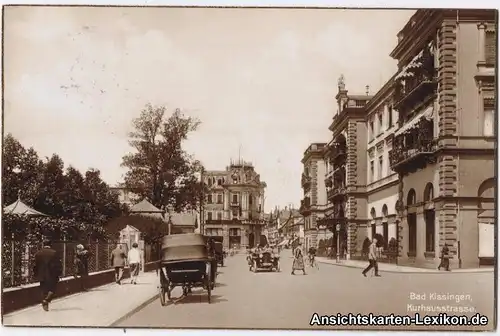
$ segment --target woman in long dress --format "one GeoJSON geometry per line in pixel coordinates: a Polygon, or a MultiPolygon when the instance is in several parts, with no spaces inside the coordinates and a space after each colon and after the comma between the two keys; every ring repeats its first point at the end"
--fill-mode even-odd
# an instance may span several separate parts
{"type": "Polygon", "coordinates": [[[305,268],[304,258],[303,253],[300,247],[297,247],[295,250],[294,255],[294,259],[292,267],[292,271],[291,274],[294,275],[296,270],[300,270],[302,271],[304,275],[306,275],[305,268]]]}

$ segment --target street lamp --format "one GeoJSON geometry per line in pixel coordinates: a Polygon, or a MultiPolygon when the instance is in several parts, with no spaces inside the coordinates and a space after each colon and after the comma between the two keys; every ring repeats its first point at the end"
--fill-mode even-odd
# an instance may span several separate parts
{"type": "Polygon", "coordinates": [[[337,240],[337,247],[336,262],[339,263],[340,261],[340,225],[341,227],[340,223],[338,223],[336,224],[337,240]]]}

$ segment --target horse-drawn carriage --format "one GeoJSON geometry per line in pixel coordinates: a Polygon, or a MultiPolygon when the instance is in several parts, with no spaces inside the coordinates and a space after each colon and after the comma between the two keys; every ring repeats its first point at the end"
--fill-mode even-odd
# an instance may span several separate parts
{"type": "Polygon", "coordinates": [[[183,296],[189,295],[192,288],[199,287],[207,290],[208,298],[208,302],[211,303],[211,291],[215,288],[216,272],[216,268],[212,267],[213,261],[209,254],[209,250],[205,237],[199,234],[190,233],[164,236],[162,246],[162,258],[159,264],[158,271],[160,280],[159,293],[160,301],[162,306],[166,305],[165,294],[169,300],[172,300],[171,293],[174,288],[182,286],[183,296]]]}

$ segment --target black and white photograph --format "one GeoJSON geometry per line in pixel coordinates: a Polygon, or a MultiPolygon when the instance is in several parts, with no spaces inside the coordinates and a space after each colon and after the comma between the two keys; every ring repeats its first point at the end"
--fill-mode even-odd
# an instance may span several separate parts
{"type": "Polygon", "coordinates": [[[485,8],[367,8],[299,7],[115,6],[79,5],[3,5],[2,82],[2,183],[1,252],[2,321],[4,332],[21,327],[127,328],[277,330],[496,331],[497,185],[497,118],[498,10],[485,8]]]}

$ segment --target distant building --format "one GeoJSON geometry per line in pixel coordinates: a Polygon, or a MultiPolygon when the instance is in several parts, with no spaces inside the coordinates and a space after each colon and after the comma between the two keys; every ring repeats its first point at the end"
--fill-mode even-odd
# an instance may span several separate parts
{"type": "Polygon", "coordinates": [[[258,245],[265,224],[264,215],[264,196],[266,184],[260,180],[260,176],[255,170],[252,163],[240,160],[230,163],[226,170],[216,171],[204,171],[203,180],[210,189],[203,206],[204,216],[203,230],[205,235],[218,237],[223,239],[224,247],[240,246],[245,247],[258,245]]]}
{"type": "Polygon", "coordinates": [[[120,237],[119,242],[126,245],[128,251],[131,248],[133,243],[135,243],[139,244],[141,240],[141,233],[138,229],[131,225],[127,225],[125,228],[120,231],[120,237]]]}
{"type": "Polygon", "coordinates": [[[325,184],[326,165],[323,157],[327,143],[313,143],[305,150],[302,161],[304,169],[301,180],[301,184],[304,192],[304,196],[299,211],[304,217],[304,244],[306,249],[312,246],[317,248],[318,224],[318,220],[323,218],[327,203],[325,184]]]}

